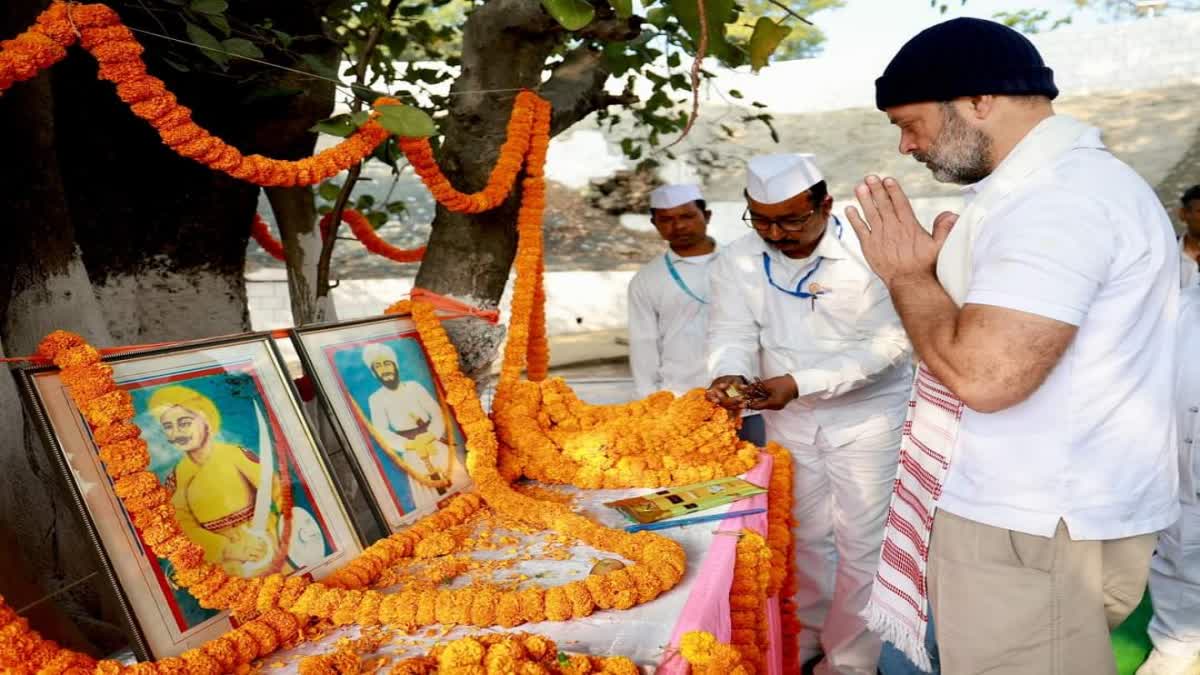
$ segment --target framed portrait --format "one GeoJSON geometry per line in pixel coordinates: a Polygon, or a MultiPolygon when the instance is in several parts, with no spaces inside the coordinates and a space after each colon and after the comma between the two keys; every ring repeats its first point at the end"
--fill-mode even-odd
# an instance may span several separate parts
{"type": "Polygon", "coordinates": [[[463,434],[438,384],[411,318],[391,316],[292,330],[301,362],[314,381],[320,401],[359,475],[383,525],[392,532],[436,508],[437,502],[471,484],[465,467],[465,444],[463,434]]]}
{"type": "MultiPolygon", "coordinates": [[[[150,469],[171,492],[176,516],[185,534],[204,550],[206,559],[233,574],[249,577],[279,572],[320,578],[355,557],[363,547],[317,440],[309,428],[276,347],[268,334],[247,336],[168,347],[106,358],[118,385],[132,395],[136,422],[149,446],[150,469]]],[[[61,472],[128,622],[135,654],[143,660],[177,655],[234,628],[228,613],[205,609],[175,581],[171,562],[153,555],[115,494],[87,424],[70,399],[56,367],[34,367],[20,372],[25,399],[61,472]]]]}

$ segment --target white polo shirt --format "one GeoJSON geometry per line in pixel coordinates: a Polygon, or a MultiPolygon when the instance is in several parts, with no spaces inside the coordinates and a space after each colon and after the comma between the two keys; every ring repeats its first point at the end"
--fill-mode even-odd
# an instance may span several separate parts
{"type": "Polygon", "coordinates": [[[706,329],[709,311],[709,269],[718,252],[699,256],[683,257],[669,251],[648,262],[631,280],[628,291],[628,323],[630,346],[630,365],[637,397],[641,398],[660,390],[668,390],[680,395],[694,388],[706,387],[711,383],[705,365],[706,329]],[[678,276],[671,274],[672,267],[678,276]]]}
{"type": "Polygon", "coordinates": [[[1178,336],[1177,354],[1178,376],[1176,390],[1176,407],[1179,435],[1181,500],[1186,503],[1196,503],[1200,490],[1200,454],[1196,447],[1200,442],[1200,360],[1196,345],[1200,343],[1200,286],[1194,285],[1182,291],[1178,336]]]}
{"type": "Polygon", "coordinates": [[[1179,254],[1172,226],[1159,200],[1143,179],[1105,150],[1097,134],[1035,173],[993,207],[981,224],[972,252],[972,275],[965,303],[999,306],[1044,316],[1077,326],[1077,335],[1045,382],[1023,403],[991,415],[965,409],[954,457],[937,507],[984,524],[1049,537],[1063,518],[1073,539],[1114,539],[1158,531],[1179,518],[1174,386],[1179,274],[1179,254]]]}

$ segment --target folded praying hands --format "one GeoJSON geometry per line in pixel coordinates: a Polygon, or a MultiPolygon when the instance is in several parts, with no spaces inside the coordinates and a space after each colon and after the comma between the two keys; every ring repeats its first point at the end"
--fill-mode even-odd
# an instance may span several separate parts
{"type": "Polygon", "coordinates": [[[934,221],[932,235],[922,227],[898,181],[890,177],[882,179],[871,174],[855,190],[856,197],[862,209],[862,215],[854,205],[847,207],[845,213],[857,235],[868,263],[889,288],[911,275],[930,275],[934,273],[938,254],[958,216],[950,212],[941,212],[934,221]]]}

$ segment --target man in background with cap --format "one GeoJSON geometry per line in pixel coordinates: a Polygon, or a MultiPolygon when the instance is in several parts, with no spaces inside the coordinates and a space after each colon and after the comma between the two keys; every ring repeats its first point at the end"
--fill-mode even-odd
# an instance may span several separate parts
{"type": "Polygon", "coordinates": [[[875,572],[891,488],[895,477],[901,425],[911,379],[910,346],[883,284],[867,265],[854,232],[831,215],[833,204],[823,177],[809,155],[774,155],[755,157],[748,164],[746,225],[754,230],[724,249],[711,273],[712,313],[709,326],[710,399],[730,408],[763,410],[767,439],[788,448],[795,460],[794,499],[798,618],[804,627],[799,639],[803,661],[825,654],[816,672],[874,675],[882,643],[860,617],[875,572]],[[747,386],[757,374],[763,378],[760,387],[747,386]]]}
{"type": "Polygon", "coordinates": [[[931,27],[902,47],[877,82],[877,105],[900,130],[899,150],[925,164],[938,180],[966,185],[967,207],[961,215],[942,213],[927,231],[920,225],[897,180],[870,176],[855,191],[863,213],[852,207],[846,212],[870,265],[886,284],[920,361],[901,450],[901,461],[878,573],[867,612],[871,626],[924,666],[925,599],[930,594],[942,670],[952,674],[1116,673],[1108,631],[1123,621],[1142,597],[1157,533],[1179,517],[1173,387],[1179,259],[1170,221],[1149,185],[1105,149],[1097,129],[1053,112],[1051,101],[1057,94],[1051,71],[1028,39],[1001,24],[975,19],[957,19],[931,27]]]}
{"type": "Polygon", "coordinates": [[[664,185],[650,194],[651,221],[670,249],[643,267],[631,280],[628,290],[628,322],[631,369],[637,396],[641,398],[660,390],[669,390],[678,395],[698,387],[705,387],[708,381],[704,360],[709,300],[709,269],[717,254],[715,241],[706,234],[711,214],[699,188],[694,185],[664,185]]]}

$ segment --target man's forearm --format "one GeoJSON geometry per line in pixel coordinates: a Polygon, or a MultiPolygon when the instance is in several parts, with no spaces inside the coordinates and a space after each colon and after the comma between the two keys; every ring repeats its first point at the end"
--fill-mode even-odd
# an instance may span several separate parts
{"type": "Polygon", "coordinates": [[[916,355],[934,375],[953,391],[957,391],[956,386],[960,381],[963,368],[956,350],[955,340],[960,309],[945,291],[932,273],[904,277],[893,281],[889,289],[893,303],[912,344],[916,355]]]}

